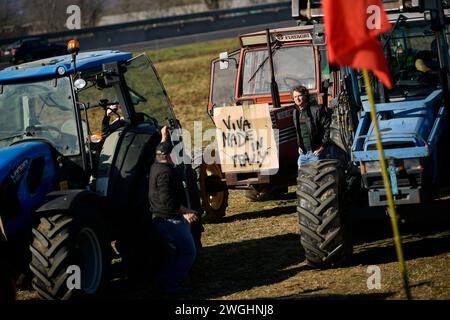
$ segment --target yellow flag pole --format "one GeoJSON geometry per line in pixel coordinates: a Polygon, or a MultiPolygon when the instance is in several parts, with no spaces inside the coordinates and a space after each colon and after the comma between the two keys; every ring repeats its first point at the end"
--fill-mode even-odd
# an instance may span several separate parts
{"type": "Polygon", "coordinates": [[[390,182],[387,173],[386,165],[382,143],[376,114],[374,98],[372,87],[368,71],[363,69],[363,73],[366,91],[368,95],[371,108],[371,117],[374,128],[376,139],[376,143],[379,155],[381,171],[387,198],[392,228],[394,236],[394,240],[397,256],[400,266],[400,270],[402,274],[405,292],[408,300],[412,299],[409,286],[408,275],[406,266],[403,255],[400,235],[398,227],[397,217],[390,182]]]}

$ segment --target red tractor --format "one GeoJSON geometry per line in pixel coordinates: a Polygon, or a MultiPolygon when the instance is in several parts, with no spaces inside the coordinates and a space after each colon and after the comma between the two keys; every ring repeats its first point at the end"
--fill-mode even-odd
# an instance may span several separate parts
{"type": "MultiPolygon", "coordinates": [[[[331,100],[337,97],[339,89],[339,72],[331,69],[328,63],[322,25],[304,25],[294,27],[269,30],[241,35],[240,40],[241,48],[231,53],[221,53],[219,58],[212,61],[209,100],[207,111],[218,130],[216,136],[218,144],[203,151],[204,160],[206,154],[215,157],[215,162],[200,161],[198,153],[196,160],[200,188],[205,212],[204,221],[213,221],[225,215],[229,188],[246,189],[246,197],[255,201],[259,201],[276,198],[287,191],[288,186],[296,184],[297,172],[298,145],[293,119],[294,104],[290,93],[291,89],[299,85],[305,85],[316,102],[326,108],[331,100]],[[231,117],[236,114],[236,125],[248,120],[245,116],[265,106],[268,110],[266,115],[260,113],[259,117],[270,119],[277,146],[277,159],[272,160],[272,175],[254,165],[247,166],[240,163],[231,170],[228,166],[224,166],[224,156],[234,151],[222,150],[225,145],[223,138],[228,135],[220,127],[231,119],[221,119],[220,114],[224,113],[231,117]]],[[[255,159],[243,159],[249,163],[255,159]]]]}

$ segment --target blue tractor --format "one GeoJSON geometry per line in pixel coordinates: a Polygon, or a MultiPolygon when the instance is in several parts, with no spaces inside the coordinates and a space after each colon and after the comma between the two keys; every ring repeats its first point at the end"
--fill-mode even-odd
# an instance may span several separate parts
{"type": "MultiPolygon", "coordinates": [[[[31,271],[33,288],[45,299],[68,299],[97,293],[109,279],[112,255],[120,254],[126,275],[138,277],[156,269],[163,256],[152,230],[148,199],[148,174],[155,157],[155,149],[161,138],[160,127],[167,122],[172,131],[181,128],[174,114],[170,100],[152,63],[145,55],[134,56],[118,51],[102,51],[79,53],[77,43],[72,41],[69,46],[71,54],[23,64],[0,71],[0,258],[2,292],[12,292],[9,288],[20,273],[31,271]]],[[[185,206],[201,210],[196,187],[195,174],[190,167],[180,164],[178,168],[185,181],[185,206]]],[[[195,224],[192,229],[196,242],[200,246],[201,224],[195,224]]]]}
{"type": "MultiPolygon", "coordinates": [[[[435,0],[418,1],[415,6],[396,7],[393,3],[387,3],[388,15],[393,23],[392,31],[384,35],[382,41],[394,82],[393,90],[387,90],[374,78],[378,119],[388,171],[396,205],[417,204],[433,198],[438,187],[448,182],[445,161],[448,157],[447,147],[448,141],[448,110],[450,106],[448,78],[449,73],[448,22],[442,2],[435,0]]],[[[309,264],[318,267],[335,266],[347,260],[352,252],[351,232],[349,217],[349,207],[357,203],[372,206],[387,206],[386,191],[383,183],[368,99],[359,71],[329,67],[335,75],[334,81],[339,83],[339,96],[328,105],[332,114],[331,135],[332,141],[327,159],[303,166],[299,169],[297,193],[301,243],[309,264]]]]}

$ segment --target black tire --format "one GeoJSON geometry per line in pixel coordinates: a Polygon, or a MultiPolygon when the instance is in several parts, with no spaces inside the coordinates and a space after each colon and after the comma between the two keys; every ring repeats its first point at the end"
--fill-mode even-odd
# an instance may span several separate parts
{"type": "Polygon", "coordinates": [[[225,183],[222,183],[223,190],[219,191],[215,191],[209,186],[220,184],[220,180],[224,177],[220,165],[215,163],[211,164],[207,164],[201,159],[202,154],[196,154],[194,157],[195,160],[193,166],[194,171],[196,172],[198,189],[200,193],[201,204],[204,211],[202,217],[202,221],[206,223],[218,222],[226,213],[226,209],[228,205],[228,199],[229,193],[225,183]]]}
{"type": "Polygon", "coordinates": [[[100,218],[97,211],[87,204],[83,204],[71,212],[63,211],[42,217],[38,226],[32,230],[33,236],[33,241],[30,247],[32,254],[32,260],[30,264],[30,269],[34,275],[32,285],[42,298],[52,300],[66,300],[91,296],[99,292],[107,278],[107,273],[110,263],[111,246],[106,237],[105,224],[100,218]],[[68,267],[74,265],[79,266],[81,273],[81,290],[68,288],[67,281],[71,274],[67,273],[68,267]]]}
{"type": "Polygon", "coordinates": [[[297,181],[297,209],[300,227],[301,244],[305,252],[306,259],[308,264],[315,267],[322,268],[334,267],[344,262],[352,254],[352,245],[348,234],[349,229],[343,201],[345,190],[345,185],[343,177],[343,172],[339,165],[338,161],[332,160],[324,160],[307,164],[302,166],[299,170],[297,181]]]}
{"type": "Polygon", "coordinates": [[[281,199],[288,190],[288,186],[283,186],[261,185],[252,185],[249,189],[245,190],[245,196],[248,200],[256,202],[274,200],[281,199]]]}

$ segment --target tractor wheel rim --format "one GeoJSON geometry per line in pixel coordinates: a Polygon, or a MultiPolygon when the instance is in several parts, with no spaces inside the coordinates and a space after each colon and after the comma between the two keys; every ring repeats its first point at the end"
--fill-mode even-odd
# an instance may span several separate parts
{"type": "Polygon", "coordinates": [[[95,293],[98,289],[100,285],[102,277],[103,269],[102,249],[96,233],[90,228],[85,228],[80,231],[78,239],[78,247],[80,251],[82,260],[81,272],[82,276],[81,278],[82,288],[86,293],[91,294],[95,293]]]}
{"type": "MultiPolygon", "coordinates": [[[[208,194],[208,202],[210,206],[213,210],[219,210],[223,203],[225,195],[225,191],[219,191],[221,192],[217,192],[214,194],[208,194]]],[[[216,166],[214,165],[211,165],[207,166],[206,172],[208,176],[217,176],[221,178],[222,176],[220,169],[216,166]]]]}

